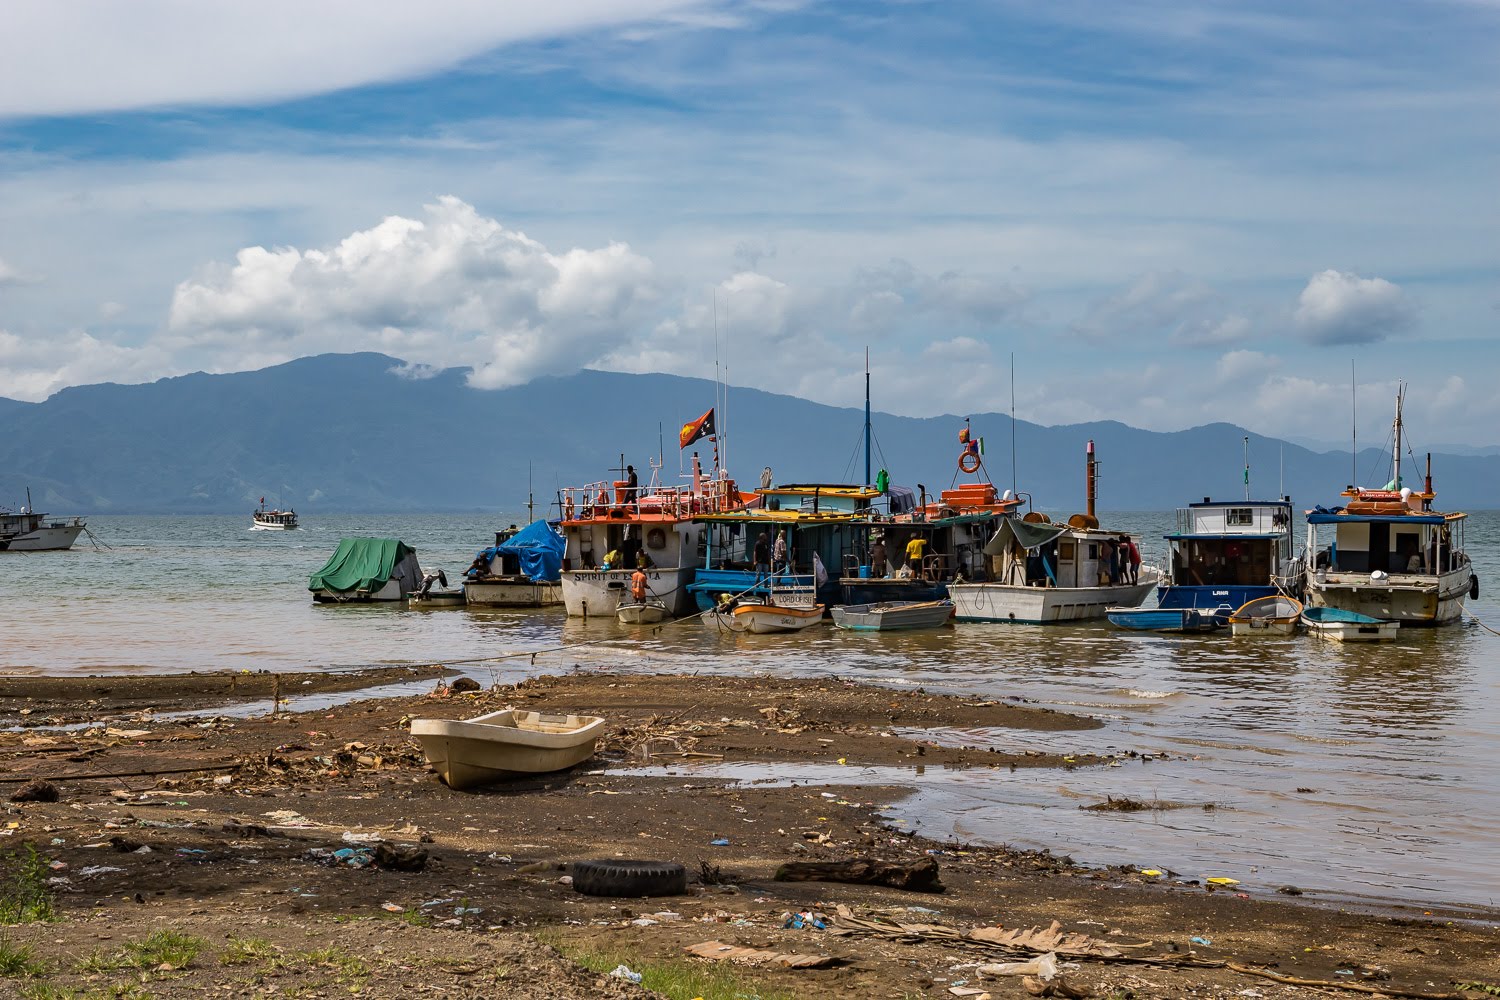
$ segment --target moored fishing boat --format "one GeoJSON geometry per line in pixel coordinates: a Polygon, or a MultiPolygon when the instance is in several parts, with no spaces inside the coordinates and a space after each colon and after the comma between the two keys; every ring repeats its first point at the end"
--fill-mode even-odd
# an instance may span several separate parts
{"type": "Polygon", "coordinates": [[[412,719],[409,732],[420,744],[429,763],[448,787],[461,790],[490,784],[513,777],[564,770],[591,758],[606,721],[602,716],[556,715],[506,709],[467,720],[412,719]]]}
{"type": "Polygon", "coordinates": [[[1285,595],[1273,595],[1254,599],[1237,608],[1229,617],[1228,622],[1234,636],[1272,635],[1289,635],[1294,634],[1303,611],[1303,605],[1295,599],[1285,595]]]}
{"type": "Polygon", "coordinates": [[[1365,615],[1340,609],[1324,607],[1305,607],[1302,616],[1302,621],[1311,633],[1321,638],[1342,642],[1368,642],[1393,640],[1397,638],[1401,625],[1395,621],[1384,621],[1365,615]]]}
{"type": "Polygon", "coordinates": [[[464,574],[463,588],[466,602],[471,605],[494,607],[538,607],[562,604],[560,571],[566,544],[562,536],[545,520],[536,520],[521,529],[513,525],[508,529],[496,532],[494,545],[480,551],[464,574]]]}
{"type": "Polygon", "coordinates": [[[1404,486],[1401,471],[1403,385],[1398,391],[1393,429],[1392,477],[1385,489],[1373,490],[1349,486],[1343,493],[1345,505],[1329,510],[1320,507],[1308,513],[1307,565],[1304,571],[1303,593],[1308,607],[1340,609],[1412,627],[1450,624],[1462,618],[1464,597],[1478,597],[1479,583],[1464,547],[1465,514],[1434,512],[1430,453],[1422,491],[1404,486]]]}
{"type": "Polygon", "coordinates": [[[1124,608],[1112,607],[1107,610],[1106,617],[1110,623],[1127,630],[1166,633],[1192,633],[1211,632],[1224,628],[1230,608],[1224,607],[1213,609],[1199,609],[1191,607],[1176,607],[1124,608]]]}
{"type": "Polygon", "coordinates": [[[27,489],[27,503],[18,513],[0,508],[0,551],[25,552],[66,550],[71,548],[79,535],[86,530],[85,522],[80,518],[50,520],[47,514],[34,512],[27,489]]]}
{"type": "Polygon", "coordinates": [[[834,624],[839,628],[857,631],[887,631],[941,627],[951,621],[955,609],[952,600],[922,602],[892,602],[857,605],[836,606],[830,609],[834,624]]]}
{"type": "Polygon", "coordinates": [[[396,538],[343,538],[323,567],[309,577],[308,587],[317,603],[355,603],[401,601],[409,594],[420,589],[424,576],[414,550],[396,538]]]}
{"type": "Polygon", "coordinates": [[[714,624],[730,631],[763,634],[799,632],[822,623],[826,608],[821,604],[802,606],[779,604],[772,598],[758,598],[740,602],[736,602],[723,609],[702,612],[701,617],[706,624],[714,624]]]}
{"type": "Polygon", "coordinates": [[[1138,544],[1129,533],[1102,529],[1095,514],[1097,472],[1093,440],[1087,447],[1087,513],[1074,515],[1066,525],[1053,524],[1041,513],[1031,512],[1023,518],[1003,517],[995,534],[984,550],[992,562],[989,581],[949,585],[957,621],[1039,624],[1104,618],[1110,608],[1138,606],[1157,582],[1156,572],[1146,569],[1137,576],[1119,560],[1120,547],[1138,544]]]}

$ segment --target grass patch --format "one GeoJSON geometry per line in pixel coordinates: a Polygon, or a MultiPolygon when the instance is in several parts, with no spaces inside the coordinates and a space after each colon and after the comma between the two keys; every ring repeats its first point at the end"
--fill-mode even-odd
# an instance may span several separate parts
{"type": "Polygon", "coordinates": [[[172,971],[184,968],[192,963],[206,944],[203,939],[172,930],[157,930],[140,942],[131,942],[112,952],[104,953],[96,952],[78,964],[78,971],[87,974],[103,973],[125,969],[172,971]]]}
{"type": "Polygon", "coordinates": [[[359,958],[339,947],[333,946],[301,953],[296,958],[315,966],[332,970],[335,980],[356,990],[362,987],[371,974],[369,966],[359,958]]]}
{"type": "Polygon", "coordinates": [[[0,924],[12,925],[53,920],[55,915],[53,895],[47,884],[48,872],[48,860],[37,852],[33,845],[27,844],[25,856],[18,856],[14,853],[6,855],[8,871],[0,885],[0,924]]]}
{"type": "Polygon", "coordinates": [[[32,948],[27,945],[14,945],[7,939],[0,937],[0,976],[8,978],[31,978],[45,975],[49,970],[47,963],[36,958],[32,948]]]}
{"type": "Polygon", "coordinates": [[[722,964],[700,964],[677,960],[643,962],[639,955],[568,942],[556,933],[541,932],[534,935],[537,939],[555,948],[567,958],[594,972],[607,973],[623,964],[642,975],[641,985],[675,1000],[795,1000],[795,995],[777,990],[767,991],[744,979],[735,968],[722,964]]]}
{"type": "Polygon", "coordinates": [[[74,988],[52,986],[45,984],[36,984],[22,988],[20,995],[23,1000],[153,1000],[153,994],[143,988],[129,984],[117,984],[81,990],[74,988]]]}
{"type": "Polygon", "coordinates": [[[263,960],[273,960],[279,953],[279,949],[269,941],[259,938],[247,938],[231,937],[220,958],[221,965],[240,965],[263,960]]]}

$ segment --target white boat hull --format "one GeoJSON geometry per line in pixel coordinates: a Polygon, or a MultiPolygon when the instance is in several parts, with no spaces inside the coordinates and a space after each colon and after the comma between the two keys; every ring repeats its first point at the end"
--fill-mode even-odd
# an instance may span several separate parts
{"type": "Polygon", "coordinates": [[[464,585],[465,598],[469,605],[496,607],[539,607],[563,604],[561,584],[518,579],[495,579],[491,580],[465,580],[464,585]]]}
{"type": "Polygon", "coordinates": [[[1295,633],[1297,626],[1297,620],[1265,619],[1252,619],[1245,621],[1238,621],[1231,619],[1230,623],[1232,636],[1288,636],[1295,633]]]}
{"type": "Polygon", "coordinates": [[[1458,621],[1462,617],[1464,600],[1470,589],[1471,568],[1466,564],[1438,577],[1401,574],[1393,574],[1377,583],[1368,574],[1319,572],[1306,575],[1306,603],[1311,607],[1325,607],[1354,612],[1378,619],[1413,626],[1445,625],[1458,621]]]}
{"type": "Polygon", "coordinates": [[[1155,578],[1146,579],[1144,574],[1139,584],[1081,588],[1035,587],[995,583],[949,584],[949,596],[954,604],[956,621],[1000,623],[1040,624],[1101,619],[1111,607],[1137,608],[1156,585],[1155,578]]]}
{"type": "Polygon", "coordinates": [[[312,592],[313,600],[318,603],[355,603],[398,602],[406,600],[406,595],[403,591],[403,581],[393,577],[375,591],[365,591],[359,590],[343,592],[322,588],[312,592]]]}
{"type": "Polygon", "coordinates": [[[67,523],[44,526],[23,534],[4,540],[0,540],[0,551],[49,551],[70,549],[85,526],[81,523],[67,523]]]}
{"type": "Polygon", "coordinates": [[[792,608],[758,604],[738,605],[729,612],[708,611],[701,614],[704,623],[720,625],[731,631],[755,634],[769,634],[798,632],[823,623],[824,606],[818,605],[808,608],[792,608]]]}
{"type": "Polygon", "coordinates": [[[1372,623],[1338,622],[1320,623],[1304,622],[1311,634],[1327,640],[1341,642],[1369,642],[1394,640],[1398,637],[1401,626],[1399,622],[1387,621],[1372,623]]]}
{"type": "Polygon", "coordinates": [[[410,733],[420,744],[431,766],[449,787],[460,790],[477,787],[515,777],[564,770],[591,758],[605,725],[604,718],[588,716],[550,715],[508,709],[467,720],[412,719],[410,733]]]}
{"type": "MultiPolygon", "coordinates": [[[[573,617],[614,616],[621,604],[629,601],[630,583],[634,570],[563,570],[560,586],[567,614],[573,617]]],[[[645,570],[650,598],[661,602],[671,617],[680,617],[694,610],[694,601],[687,588],[694,576],[694,567],[677,568],[653,568],[645,570]]]]}
{"type": "Polygon", "coordinates": [[[656,603],[650,603],[642,604],[631,602],[619,606],[616,613],[620,622],[626,625],[659,623],[665,619],[667,613],[665,607],[656,603]]]}

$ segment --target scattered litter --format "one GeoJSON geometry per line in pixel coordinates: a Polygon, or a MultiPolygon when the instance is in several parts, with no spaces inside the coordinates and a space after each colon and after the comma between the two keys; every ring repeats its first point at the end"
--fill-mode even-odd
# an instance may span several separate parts
{"type": "Polygon", "coordinates": [[[381,841],[375,848],[373,857],[376,864],[383,869],[408,872],[424,871],[430,856],[425,848],[413,846],[400,846],[381,841]]]}
{"type": "Polygon", "coordinates": [[[1212,946],[1212,940],[1199,936],[1194,936],[1190,938],[1191,943],[1207,946],[1212,946]]]}
{"type": "Polygon", "coordinates": [[[1059,972],[1059,964],[1055,953],[1050,952],[1027,961],[979,965],[976,971],[980,976],[995,977],[1029,976],[1038,978],[1045,982],[1054,978],[1059,972]]]}
{"type": "Polygon", "coordinates": [[[782,927],[788,929],[805,929],[809,927],[822,930],[827,928],[827,917],[820,912],[810,911],[792,912],[784,913],[782,927]]]}
{"type": "Polygon", "coordinates": [[[912,912],[930,915],[938,915],[941,911],[920,906],[908,906],[906,908],[908,912],[912,912]]]}
{"type": "Polygon", "coordinates": [[[609,977],[623,979],[636,984],[640,984],[642,980],[642,974],[634,971],[624,964],[620,964],[608,974],[609,977]]]}
{"type": "Polygon", "coordinates": [[[1164,873],[1160,870],[1152,868],[1150,869],[1141,869],[1139,873],[1151,877],[1159,877],[1164,873]]]}
{"type": "Polygon", "coordinates": [[[77,876],[84,878],[114,872],[121,872],[126,870],[120,867],[104,865],[91,865],[80,869],[76,872],[77,876]]]}
{"type": "Polygon", "coordinates": [[[710,841],[712,846],[729,846],[731,841],[727,838],[720,837],[722,838],[716,838],[710,841]]]}
{"type": "Polygon", "coordinates": [[[1206,883],[1213,885],[1231,886],[1240,884],[1239,880],[1226,877],[1210,877],[1205,879],[1206,883]]]}
{"type": "Polygon", "coordinates": [[[381,834],[372,832],[360,833],[350,831],[346,831],[341,835],[341,840],[346,843],[355,844],[371,844],[379,842],[382,838],[381,834]]]}
{"type": "Polygon", "coordinates": [[[369,848],[363,847],[359,848],[343,848],[333,851],[329,856],[334,863],[356,868],[362,868],[367,867],[374,863],[374,852],[369,848]]]}
{"type": "Polygon", "coordinates": [[[56,785],[43,779],[33,779],[24,785],[10,797],[10,801],[19,803],[32,802],[44,802],[48,803],[60,801],[60,793],[56,785]]]}
{"type": "Polygon", "coordinates": [[[684,950],[695,956],[712,960],[736,962],[746,964],[773,964],[794,969],[830,967],[840,961],[831,956],[784,953],[732,945],[714,940],[688,946],[684,950]]]}
{"type": "Polygon", "coordinates": [[[405,908],[400,905],[390,902],[382,903],[382,909],[387,912],[396,913],[400,913],[405,912],[405,908]]]}

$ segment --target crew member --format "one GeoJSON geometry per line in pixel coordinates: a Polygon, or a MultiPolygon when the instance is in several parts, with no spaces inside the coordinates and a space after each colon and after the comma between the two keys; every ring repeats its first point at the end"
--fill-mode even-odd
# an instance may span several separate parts
{"type": "Polygon", "coordinates": [[[643,568],[637,568],[631,578],[631,595],[637,603],[644,603],[648,595],[648,577],[643,568]]]}
{"type": "Polygon", "coordinates": [[[908,542],[905,548],[907,562],[913,576],[920,574],[924,550],[928,544],[927,540],[920,536],[913,536],[908,542]]]}

